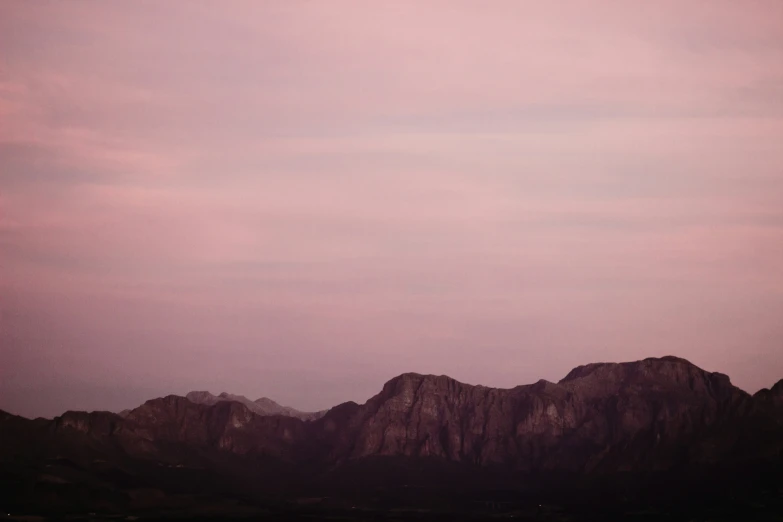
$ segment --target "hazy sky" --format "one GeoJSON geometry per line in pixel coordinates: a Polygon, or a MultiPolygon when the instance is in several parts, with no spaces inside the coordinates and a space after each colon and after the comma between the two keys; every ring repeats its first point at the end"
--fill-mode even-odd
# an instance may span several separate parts
{"type": "Polygon", "coordinates": [[[750,393],[783,379],[783,1],[761,1],[549,2],[272,0],[239,2],[69,2],[0,0],[0,408],[28,416],[58,414],[67,409],[123,409],[153,397],[199,389],[273,398],[301,409],[320,409],[348,400],[363,402],[393,376],[406,371],[445,374],[469,383],[508,387],[545,378],[556,382],[577,364],[677,354],[711,371],[724,372],[750,393]]]}

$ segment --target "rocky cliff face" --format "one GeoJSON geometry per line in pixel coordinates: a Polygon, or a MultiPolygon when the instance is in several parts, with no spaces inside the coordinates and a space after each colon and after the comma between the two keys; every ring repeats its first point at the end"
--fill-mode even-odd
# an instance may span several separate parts
{"type": "Polygon", "coordinates": [[[726,376],[704,371],[681,359],[669,357],[621,364],[594,364],[577,368],[557,384],[545,381],[505,390],[463,384],[444,376],[404,374],[388,382],[379,394],[360,407],[344,424],[344,436],[335,443],[334,454],[343,460],[378,455],[434,456],[450,460],[485,465],[505,465],[520,469],[556,469],[573,471],[662,469],[682,464],[715,461],[734,453],[741,442],[743,420],[754,414],[752,397],[732,385],[726,376]]]}
{"type": "Polygon", "coordinates": [[[116,447],[129,456],[175,463],[205,452],[245,456],[270,456],[287,463],[332,466],[369,457],[389,456],[432,457],[445,461],[518,470],[554,470],[584,473],[670,469],[674,467],[754,458],[777,459],[783,449],[783,383],[752,397],[733,386],[727,376],[704,371],[682,359],[668,357],[620,364],[600,363],[576,368],[558,383],[543,381],[510,389],[498,389],[464,384],[445,376],[403,374],[387,382],[379,393],[364,404],[347,403],[333,408],[318,419],[306,422],[293,416],[258,414],[251,401],[204,394],[155,399],[121,416],[105,412],[68,412],[46,426],[55,435],[79,434],[106,447],[116,447]]]}

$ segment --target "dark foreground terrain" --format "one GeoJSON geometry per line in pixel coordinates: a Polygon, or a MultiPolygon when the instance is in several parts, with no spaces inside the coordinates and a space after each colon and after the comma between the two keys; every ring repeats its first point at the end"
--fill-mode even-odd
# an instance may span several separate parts
{"type": "Polygon", "coordinates": [[[230,520],[563,520],[783,520],[783,381],[752,396],[732,386],[727,376],[704,371],[682,359],[667,357],[620,364],[594,364],[576,368],[557,384],[544,381],[505,390],[463,384],[444,376],[404,374],[386,383],[380,393],[362,405],[348,403],[306,417],[264,413],[231,399],[203,403],[175,396],[152,400],[129,412],[68,412],[54,419],[27,419],[0,412],[0,508],[8,520],[230,520]]]}
{"type": "MultiPolygon", "coordinates": [[[[190,492],[174,484],[170,493],[147,492],[149,505],[143,506],[142,492],[136,491],[136,505],[107,504],[105,498],[78,492],[66,502],[45,503],[11,514],[9,520],[260,520],[409,521],[499,520],[562,521],[605,520],[660,521],[783,521],[783,484],[778,473],[755,473],[753,481],[711,480],[706,478],[700,487],[682,483],[683,479],[674,474],[645,477],[616,477],[600,480],[547,483],[541,484],[533,480],[505,489],[471,487],[464,489],[419,486],[379,487],[348,490],[328,489],[329,496],[281,496],[211,493],[203,489],[190,492]]],[[[427,463],[405,463],[416,474],[416,465],[427,463]]],[[[66,497],[75,491],[58,491],[66,497]]],[[[388,464],[379,464],[381,473],[388,464]]]]}

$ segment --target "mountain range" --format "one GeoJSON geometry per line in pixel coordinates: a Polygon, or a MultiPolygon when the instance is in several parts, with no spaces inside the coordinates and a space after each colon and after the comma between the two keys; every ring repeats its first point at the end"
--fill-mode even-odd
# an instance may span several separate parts
{"type": "Polygon", "coordinates": [[[197,505],[207,490],[210,498],[244,505],[274,498],[345,498],[368,492],[363,498],[378,501],[378,492],[411,486],[469,491],[541,487],[556,477],[559,486],[589,479],[614,480],[618,477],[692,476],[701,481],[720,476],[739,477],[778,472],[783,464],[783,380],[753,396],[732,385],[727,375],[705,371],[683,359],[666,356],[625,363],[598,363],[577,367],[557,383],[545,381],[504,389],[468,385],[445,376],[405,373],[386,382],[379,393],[363,404],[348,402],[321,412],[307,413],[284,407],[266,398],[253,401],[242,396],[204,392],[153,399],[123,414],[69,411],[54,419],[26,419],[0,411],[0,501],[15,508],[44,504],[53,508],[119,510],[197,505]]]}

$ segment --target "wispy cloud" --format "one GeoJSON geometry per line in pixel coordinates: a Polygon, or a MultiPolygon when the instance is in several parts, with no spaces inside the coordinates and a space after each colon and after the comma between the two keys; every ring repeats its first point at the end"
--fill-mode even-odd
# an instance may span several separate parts
{"type": "Polygon", "coordinates": [[[489,385],[510,386],[544,377],[556,380],[574,365],[597,359],[626,359],[673,352],[726,374],[751,391],[783,376],[780,318],[783,307],[783,151],[783,43],[781,2],[571,2],[559,5],[536,2],[328,2],[130,3],[126,4],[11,2],[0,4],[0,346],[2,407],[33,415],[82,405],[65,402],[120,381],[127,391],[99,407],[128,407],[149,395],[208,387],[252,396],[265,394],[302,408],[322,408],[344,399],[363,400],[385,378],[402,371],[431,371],[489,385]],[[28,401],[26,391],[47,389],[51,401],[28,401]]]}

